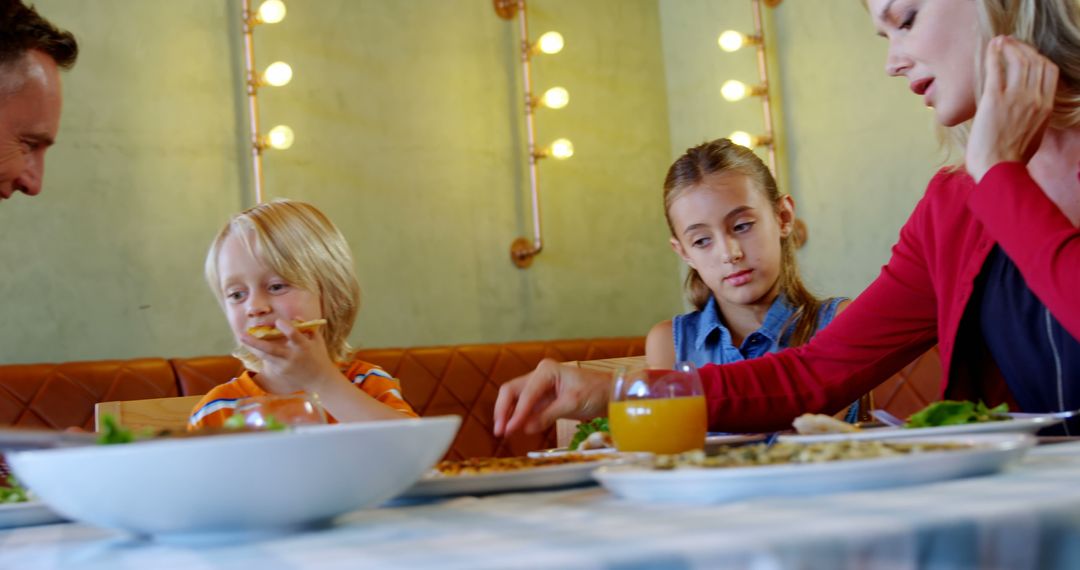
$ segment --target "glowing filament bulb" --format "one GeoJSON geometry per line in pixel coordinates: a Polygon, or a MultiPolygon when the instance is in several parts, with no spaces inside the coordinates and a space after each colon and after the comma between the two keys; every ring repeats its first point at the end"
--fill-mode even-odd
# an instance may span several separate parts
{"type": "Polygon", "coordinates": [[[571,157],[574,153],[573,145],[569,139],[561,138],[552,142],[549,148],[550,155],[554,158],[559,160],[563,160],[571,157]]]}
{"type": "Polygon", "coordinates": [[[734,144],[752,149],[756,146],[756,142],[753,136],[746,132],[742,131],[736,131],[730,134],[729,138],[734,144]]]}
{"type": "Polygon", "coordinates": [[[749,92],[749,88],[742,82],[735,80],[729,80],[724,83],[721,88],[721,95],[728,101],[733,102],[741,100],[745,98],[749,92]]]}
{"type": "Polygon", "coordinates": [[[553,109],[560,109],[566,106],[569,101],[569,93],[564,87],[552,87],[546,91],[542,97],[541,101],[544,106],[553,109]]]}
{"type": "Polygon", "coordinates": [[[745,45],[746,41],[746,37],[742,34],[733,30],[726,30],[718,37],[718,44],[721,49],[727,52],[732,52],[736,51],[745,45]]]}
{"type": "Polygon", "coordinates": [[[267,143],[269,147],[279,150],[284,150],[289,148],[293,145],[294,139],[294,133],[290,127],[283,125],[279,125],[270,130],[267,136],[267,143]]]}
{"type": "Polygon", "coordinates": [[[564,46],[564,39],[558,32],[550,31],[541,35],[537,43],[540,51],[546,54],[554,54],[560,52],[564,46]]]}
{"type": "Polygon", "coordinates": [[[258,13],[257,17],[259,22],[269,24],[277,23],[283,20],[286,14],[286,7],[282,0],[267,0],[262,3],[258,9],[258,13]]]}
{"type": "Polygon", "coordinates": [[[291,80],[293,72],[290,66],[284,62],[278,61],[268,66],[263,73],[262,78],[263,82],[272,86],[282,86],[288,84],[291,80]]]}

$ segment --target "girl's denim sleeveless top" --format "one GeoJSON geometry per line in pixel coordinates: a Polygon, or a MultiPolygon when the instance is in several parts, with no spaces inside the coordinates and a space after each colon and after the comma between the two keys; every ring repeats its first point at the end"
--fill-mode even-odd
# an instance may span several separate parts
{"type": "MultiPolygon", "coordinates": [[[[672,324],[676,361],[691,361],[699,367],[709,364],[723,364],[760,357],[768,353],[776,352],[788,346],[792,327],[784,328],[795,311],[784,296],[779,295],[766,314],[761,328],[747,336],[739,347],[733,346],[731,334],[722,321],[716,301],[711,296],[704,309],[674,317],[672,324]]],[[[836,307],[844,298],[832,298],[822,302],[818,317],[818,330],[830,323],[836,313],[836,307]]]]}
{"type": "MultiPolygon", "coordinates": [[[[786,296],[780,294],[766,314],[761,328],[747,336],[739,347],[734,347],[729,329],[723,324],[715,298],[711,297],[703,309],[674,317],[672,323],[676,361],[690,361],[699,367],[709,364],[724,364],[761,357],[768,353],[776,352],[788,346],[793,327],[784,328],[796,309],[787,303],[786,296]]],[[[822,302],[818,315],[817,331],[829,323],[836,316],[836,307],[845,298],[831,298],[822,302]]],[[[847,421],[854,423],[858,416],[858,405],[852,405],[847,415],[847,421]]]]}

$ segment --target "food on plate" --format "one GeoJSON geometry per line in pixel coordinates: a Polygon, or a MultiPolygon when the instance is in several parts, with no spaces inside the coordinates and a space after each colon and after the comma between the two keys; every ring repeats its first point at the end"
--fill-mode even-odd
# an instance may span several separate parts
{"type": "Polygon", "coordinates": [[[952,451],[971,448],[968,444],[954,443],[902,442],[845,440],[841,441],[805,444],[782,442],[771,445],[761,444],[721,447],[718,453],[707,455],[701,451],[694,451],[681,454],[655,456],[653,465],[654,469],[673,469],[687,467],[700,467],[713,468],[818,463],[835,461],[869,459],[939,451],[952,451]]]}
{"type": "Polygon", "coordinates": [[[134,430],[121,426],[111,414],[105,414],[102,418],[103,428],[97,442],[102,445],[123,444],[152,439],[179,438],[197,437],[243,433],[247,432],[280,431],[288,428],[271,415],[265,416],[265,427],[254,427],[246,425],[244,416],[240,415],[231,416],[221,428],[205,428],[194,431],[146,428],[139,430],[134,430]]]}
{"type": "MultiPolygon", "coordinates": [[[[248,334],[258,339],[267,340],[279,339],[284,337],[284,333],[275,327],[266,325],[267,326],[256,326],[248,329],[248,334]]],[[[303,322],[298,322],[294,323],[295,328],[304,332],[310,332],[327,323],[326,319],[316,319],[303,322]]]]}
{"type": "Polygon", "coordinates": [[[474,475],[515,471],[519,470],[568,464],[601,461],[608,459],[603,455],[589,455],[573,453],[562,454],[563,455],[535,457],[509,457],[495,458],[491,457],[473,458],[462,460],[448,460],[442,461],[436,465],[435,470],[438,476],[474,475]]]}
{"type": "Polygon", "coordinates": [[[932,427],[1007,420],[1008,405],[1004,403],[989,409],[983,402],[945,400],[933,403],[911,416],[905,424],[905,428],[913,428],[932,427]]]}
{"type": "Polygon", "coordinates": [[[858,427],[854,425],[840,420],[832,416],[821,414],[811,414],[807,413],[800,416],[793,420],[792,424],[798,434],[805,435],[827,434],[838,433],[848,433],[860,431],[858,427]]]}
{"type": "Polygon", "coordinates": [[[568,445],[568,449],[573,450],[577,450],[596,449],[606,447],[613,447],[610,435],[610,431],[607,417],[600,417],[589,421],[579,423],[575,434],[568,445]]]}
{"type": "Polygon", "coordinates": [[[0,504],[25,502],[29,500],[28,491],[22,486],[18,482],[12,475],[6,476],[6,484],[0,484],[0,504]]]}
{"type": "Polygon", "coordinates": [[[609,432],[605,431],[597,431],[588,435],[575,449],[578,451],[582,451],[604,449],[609,449],[614,447],[614,443],[609,432]]]}
{"type": "Polygon", "coordinates": [[[105,414],[102,418],[103,427],[101,434],[98,438],[98,443],[104,445],[130,443],[136,440],[136,434],[130,429],[120,426],[115,417],[110,414],[105,414]]]}

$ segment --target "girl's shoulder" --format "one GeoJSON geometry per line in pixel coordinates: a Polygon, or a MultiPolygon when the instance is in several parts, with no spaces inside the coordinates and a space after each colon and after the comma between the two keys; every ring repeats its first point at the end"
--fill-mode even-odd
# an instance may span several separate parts
{"type": "Polygon", "coordinates": [[[822,301],[819,307],[818,314],[818,330],[826,325],[830,322],[852,302],[851,299],[844,297],[831,297],[822,301]]]}
{"type": "Polygon", "coordinates": [[[650,330],[646,338],[645,349],[647,361],[650,366],[663,367],[670,367],[675,362],[675,353],[676,337],[673,327],[673,320],[669,319],[656,324],[650,330]]]}

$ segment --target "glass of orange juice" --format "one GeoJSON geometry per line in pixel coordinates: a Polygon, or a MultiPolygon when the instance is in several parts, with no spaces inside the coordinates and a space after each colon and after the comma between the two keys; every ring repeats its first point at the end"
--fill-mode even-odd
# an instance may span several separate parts
{"type": "Polygon", "coordinates": [[[706,406],[703,389],[696,367],[691,362],[678,362],[673,370],[638,368],[623,369],[616,373],[613,389],[613,396],[609,405],[609,427],[617,449],[621,451],[637,451],[664,454],[680,453],[704,447],[707,428],[706,406]]]}

